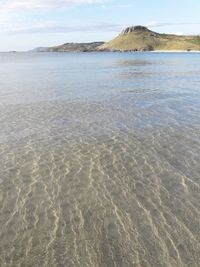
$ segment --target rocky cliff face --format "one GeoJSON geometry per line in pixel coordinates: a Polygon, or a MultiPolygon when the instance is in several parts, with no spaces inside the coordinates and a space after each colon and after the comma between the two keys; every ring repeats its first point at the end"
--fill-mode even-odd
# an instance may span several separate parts
{"type": "Polygon", "coordinates": [[[133,27],[128,27],[122,31],[121,35],[124,35],[129,34],[133,32],[151,32],[149,29],[143,26],[131,26],[133,27]]]}

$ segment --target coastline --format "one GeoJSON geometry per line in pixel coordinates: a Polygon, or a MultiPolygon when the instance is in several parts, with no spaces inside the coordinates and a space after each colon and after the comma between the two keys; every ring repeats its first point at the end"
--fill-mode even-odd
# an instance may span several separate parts
{"type": "Polygon", "coordinates": [[[159,53],[200,53],[200,50],[190,50],[192,51],[184,50],[156,50],[154,51],[150,51],[148,52],[159,53]]]}
{"type": "Polygon", "coordinates": [[[92,50],[84,51],[80,50],[64,51],[31,51],[33,50],[27,51],[14,51],[16,52],[10,51],[0,51],[0,53],[8,53],[12,54],[21,53],[97,53],[95,52],[102,53],[200,53],[200,50],[189,50],[191,51],[185,50],[162,50],[144,51],[140,50],[136,51],[132,50],[100,50],[96,49],[98,50],[92,50]]]}

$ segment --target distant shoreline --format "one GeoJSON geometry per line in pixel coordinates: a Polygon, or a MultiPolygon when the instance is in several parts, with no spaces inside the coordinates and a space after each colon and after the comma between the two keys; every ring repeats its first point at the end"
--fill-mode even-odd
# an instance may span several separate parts
{"type": "MultiPolygon", "coordinates": [[[[108,50],[95,50],[93,51],[38,51],[40,52],[34,51],[27,51],[27,53],[200,53],[200,51],[198,50],[190,50],[192,51],[184,50],[163,50],[145,51],[132,51],[124,50],[126,51],[116,50],[112,50],[114,51],[108,50]]],[[[11,53],[13,52],[8,52],[11,53]]],[[[22,52],[17,52],[20,53],[22,52]]]]}
{"type": "Polygon", "coordinates": [[[200,51],[198,50],[190,50],[192,51],[184,50],[157,50],[153,51],[149,51],[149,52],[158,53],[200,53],[200,51]]]}
{"type": "Polygon", "coordinates": [[[95,50],[93,51],[14,51],[16,52],[10,51],[0,51],[0,53],[18,54],[19,53],[29,53],[33,54],[44,53],[61,53],[59,54],[66,53],[75,53],[73,54],[80,53],[115,53],[200,53],[200,51],[196,50],[186,51],[188,50],[163,50],[145,51],[126,51],[117,50],[113,51],[109,50],[105,51],[101,50],[95,50]]]}

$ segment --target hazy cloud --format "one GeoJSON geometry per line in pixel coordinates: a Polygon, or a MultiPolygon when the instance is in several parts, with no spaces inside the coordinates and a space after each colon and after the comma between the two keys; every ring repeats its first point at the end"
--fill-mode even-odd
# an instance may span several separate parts
{"type": "MultiPolygon", "coordinates": [[[[55,21],[49,21],[35,22],[34,25],[18,25],[13,23],[9,23],[9,18],[8,18],[4,21],[7,25],[7,27],[3,28],[3,27],[0,29],[0,33],[5,34],[21,34],[44,33],[58,33],[65,32],[63,33],[72,32],[111,32],[120,33],[123,29],[129,26],[134,26],[137,24],[133,25],[117,24],[105,22],[89,24],[82,24],[78,25],[76,24],[72,25],[66,24],[59,24],[55,21]]],[[[153,22],[145,25],[143,25],[151,29],[152,28],[169,26],[186,25],[199,25],[200,23],[199,22],[193,23],[188,22],[178,23],[168,22],[170,23],[163,23],[153,22]]],[[[183,34],[180,31],[179,34],[183,34]]]]}
{"type": "MultiPolygon", "coordinates": [[[[58,26],[54,23],[43,21],[42,20],[39,24],[36,20],[33,27],[33,22],[30,22],[29,15],[36,11],[45,11],[43,12],[50,11],[56,9],[67,8],[75,5],[83,5],[100,4],[104,4],[110,0],[0,0],[0,22],[1,26],[0,33],[28,33],[28,32],[32,33],[41,31],[44,32],[49,32],[64,31],[65,27],[61,26],[58,26]]],[[[73,27],[66,27],[66,31],[73,27]]],[[[82,30],[84,29],[79,29],[82,30]]]]}
{"type": "Polygon", "coordinates": [[[53,33],[66,32],[64,33],[71,32],[95,32],[99,31],[110,32],[118,32],[122,30],[125,26],[124,25],[107,23],[101,23],[89,25],[59,25],[53,22],[47,22],[41,23],[37,23],[33,26],[29,27],[10,27],[4,30],[0,30],[1,33],[6,34],[19,34],[46,33],[53,33]]]}
{"type": "Polygon", "coordinates": [[[8,0],[6,1],[0,0],[0,12],[7,12],[17,10],[25,10],[44,9],[59,8],[63,7],[67,7],[71,5],[80,4],[88,4],[101,3],[106,1],[100,0],[27,0],[8,0]]]}
{"type": "Polygon", "coordinates": [[[153,22],[148,24],[145,26],[150,27],[159,27],[172,26],[176,26],[181,25],[179,26],[184,25],[182,26],[187,25],[200,25],[200,22],[179,22],[181,23],[171,22],[161,23],[157,22],[153,22]]]}

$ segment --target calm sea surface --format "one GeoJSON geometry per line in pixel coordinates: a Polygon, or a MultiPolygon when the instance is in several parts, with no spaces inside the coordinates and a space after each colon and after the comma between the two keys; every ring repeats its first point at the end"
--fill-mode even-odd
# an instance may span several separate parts
{"type": "Polygon", "coordinates": [[[0,267],[154,267],[200,267],[200,53],[195,53],[0,53],[0,267]]]}

